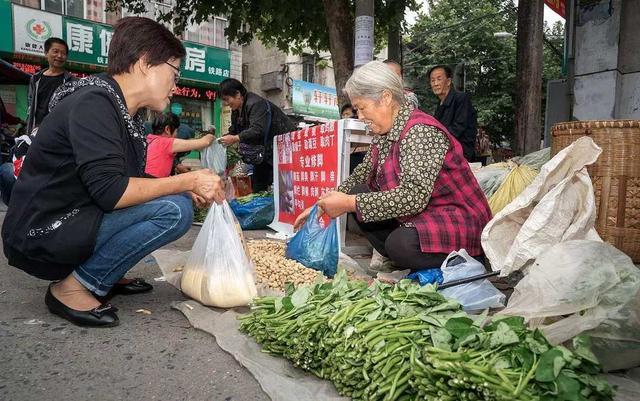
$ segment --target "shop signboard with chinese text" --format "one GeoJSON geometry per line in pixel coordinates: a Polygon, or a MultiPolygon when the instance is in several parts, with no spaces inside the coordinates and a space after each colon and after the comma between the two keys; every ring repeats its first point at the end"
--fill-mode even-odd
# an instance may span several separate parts
{"type": "MultiPolygon", "coordinates": [[[[13,11],[13,49],[8,48],[0,41],[2,51],[44,56],[44,42],[50,37],[61,37],[69,44],[68,62],[107,67],[109,48],[113,32],[112,26],[74,17],[64,16],[20,6],[12,5],[13,11]]],[[[230,52],[226,49],[202,45],[187,41],[183,41],[186,50],[186,54],[182,62],[182,78],[207,83],[218,83],[230,76],[230,52]]],[[[210,100],[214,96],[210,92],[206,97],[210,100]]]]}
{"type": "Polygon", "coordinates": [[[215,101],[217,97],[217,93],[215,90],[199,88],[188,86],[177,85],[175,90],[174,95],[175,96],[185,97],[193,99],[202,100],[215,101]]]}
{"type": "Polygon", "coordinates": [[[335,88],[332,88],[304,81],[297,80],[293,80],[293,110],[296,114],[333,119],[339,119],[339,112],[337,94],[335,88]]]}
{"type": "Polygon", "coordinates": [[[274,137],[274,153],[273,157],[274,173],[275,218],[270,227],[278,231],[289,233],[293,233],[293,224],[300,213],[317,202],[318,198],[328,192],[333,190],[339,185],[341,178],[341,148],[343,141],[338,121],[333,121],[326,124],[311,127],[274,137]]]}
{"type": "Polygon", "coordinates": [[[62,37],[62,16],[30,8],[18,6],[13,4],[13,16],[14,52],[40,56],[44,56],[44,42],[51,37],[62,37]]]}
{"type": "Polygon", "coordinates": [[[72,62],[105,66],[108,64],[108,55],[110,43],[113,34],[113,30],[112,26],[100,24],[85,20],[65,16],[63,19],[64,24],[63,37],[69,46],[69,51],[68,60],[72,62]]]}
{"type": "Polygon", "coordinates": [[[182,63],[181,74],[182,78],[198,81],[218,83],[225,79],[230,77],[230,55],[228,50],[220,48],[211,47],[185,41],[183,42],[186,52],[185,58],[182,63]]]}

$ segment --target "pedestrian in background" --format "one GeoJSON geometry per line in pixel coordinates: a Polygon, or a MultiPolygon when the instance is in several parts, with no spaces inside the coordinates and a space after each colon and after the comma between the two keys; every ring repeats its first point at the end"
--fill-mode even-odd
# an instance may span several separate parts
{"type": "Polygon", "coordinates": [[[32,76],[29,84],[28,101],[27,134],[31,134],[33,130],[39,126],[44,118],[49,112],[49,103],[53,94],[58,87],[65,83],[75,79],[72,74],[65,69],[65,66],[69,49],[67,43],[62,39],[55,37],[51,37],[45,41],[44,47],[48,68],[42,70],[32,76]]]}
{"type": "Polygon", "coordinates": [[[466,93],[457,91],[452,86],[452,71],[450,67],[445,65],[439,65],[430,69],[428,74],[432,91],[439,99],[439,103],[435,111],[434,116],[438,121],[444,125],[447,129],[459,142],[462,146],[465,158],[468,162],[472,162],[475,157],[475,145],[477,130],[477,121],[476,112],[471,102],[470,98],[466,93]]]}
{"type": "MultiPolygon", "coordinates": [[[[403,86],[404,84],[403,69],[401,64],[394,60],[388,59],[382,62],[387,65],[393,71],[403,80],[403,86]]],[[[408,103],[414,108],[419,108],[419,102],[417,96],[410,88],[404,87],[405,98],[408,103]]]]}
{"type": "Polygon", "coordinates": [[[210,145],[215,140],[215,136],[211,134],[206,134],[197,139],[181,139],[177,137],[180,124],[180,119],[176,114],[169,112],[158,115],[154,120],[152,127],[153,134],[147,135],[147,141],[148,145],[147,154],[146,173],[154,177],[168,177],[174,171],[176,154],[203,149],[210,145]]]}
{"type": "Polygon", "coordinates": [[[296,126],[276,105],[254,93],[248,91],[240,81],[229,77],[220,83],[219,92],[224,104],[232,109],[231,126],[228,133],[220,138],[222,145],[229,146],[239,142],[239,152],[244,162],[253,166],[253,171],[251,179],[253,193],[267,190],[273,182],[273,137],[279,135],[296,130],[296,126]]]}

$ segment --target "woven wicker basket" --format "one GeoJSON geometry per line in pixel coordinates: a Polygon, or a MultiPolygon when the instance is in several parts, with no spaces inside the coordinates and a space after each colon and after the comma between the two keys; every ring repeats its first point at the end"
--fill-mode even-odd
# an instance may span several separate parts
{"type": "Polygon", "coordinates": [[[609,121],[580,121],[555,124],[552,129],[552,156],[582,136],[590,136],[602,149],[602,153],[594,165],[587,167],[594,186],[597,210],[596,229],[602,238],[630,256],[635,263],[640,263],[640,120],[611,120],[609,121]]]}

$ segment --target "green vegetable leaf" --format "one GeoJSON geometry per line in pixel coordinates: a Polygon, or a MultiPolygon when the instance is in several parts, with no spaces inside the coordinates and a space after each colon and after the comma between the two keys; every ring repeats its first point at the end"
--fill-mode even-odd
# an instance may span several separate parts
{"type": "Polygon", "coordinates": [[[307,286],[297,288],[291,296],[291,301],[294,307],[298,308],[304,305],[312,294],[311,289],[307,286]]]}
{"type": "Polygon", "coordinates": [[[555,348],[549,350],[542,355],[538,366],[535,375],[536,380],[540,382],[550,382],[555,380],[559,371],[565,363],[562,352],[555,348]]]}
{"type": "Polygon", "coordinates": [[[512,358],[519,363],[524,371],[529,371],[533,365],[534,361],[534,353],[529,349],[524,346],[519,346],[514,349],[511,353],[512,358]]]}
{"type": "Polygon", "coordinates": [[[576,336],[573,340],[574,353],[579,356],[579,357],[596,365],[599,365],[599,362],[597,358],[591,350],[591,338],[587,335],[583,334],[576,336]]]}
{"type": "Polygon", "coordinates": [[[494,369],[506,369],[511,367],[511,363],[510,362],[507,358],[502,357],[497,359],[493,366],[494,369]]]}
{"type": "Polygon", "coordinates": [[[295,287],[293,284],[293,283],[288,282],[286,283],[285,284],[285,295],[289,296],[295,291],[295,287]]]}
{"type": "Polygon", "coordinates": [[[382,312],[382,310],[381,309],[377,309],[373,311],[366,316],[367,321],[372,321],[377,320],[380,315],[382,312]]]}
{"type": "Polygon", "coordinates": [[[290,297],[286,296],[288,297],[283,297],[281,302],[282,302],[283,309],[288,312],[294,309],[294,306],[292,302],[290,297]]]}
{"type": "Polygon", "coordinates": [[[441,316],[437,314],[422,314],[418,317],[423,321],[437,327],[443,327],[448,320],[448,318],[441,316]]]}
{"type": "Polygon", "coordinates": [[[528,333],[524,341],[524,342],[531,351],[536,354],[540,355],[544,353],[550,349],[548,343],[541,332],[537,329],[532,333],[528,333]]]}
{"type": "Polygon", "coordinates": [[[512,328],[504,322],[500,322],[498,325],[496,330],[491,334],[490,339],[490,347],[495,348],[504,345],[518,343],[519,339],[518,335],[514,332],[512,328]]]}
{"type": "Polygon", "coordinates": [[[583,399],[580,394],[580,383],[575,379],[568,376],[563,373],[560,373],[556,381],[558,390],[558,401],[578,401],[581,399],[583,399]]]}
{"type": "Polygon", "coordinates": [[[452,339],[452,337],[450,333],[447,329],[443,328],[435,327],[430,327],[430,333],[432,342],[434,347],[450,351],[451,349],[450,343],[452,339]]]}
{"type": "Polygon", "coordinates": [[[494,316],[491,323],[486,326],[485,329],[487,331],[492,331],[496,330],[500,323],[504,323],[505,324],[514,331],[519,332],[525,329],[524,318],[519,316],[494,316]]]}
{"type": "Polygon", "coordinates": [[[473,320],[467,317],[458,317],[449,319],[446,323],[445,327],[453,337],[458,338],[465,337],[478,330],[473,326],[473,320]]]}
{"type": "Polygon", "coordinates": [[[275,308],[275,312],[277,313],[281,311],[283,307],[283,302],[281,297],[277,297],[279,298],[276,298],[274,304],[275,308]]]}
{"type": "Polygon", "coordinates": [[[477,315],[472,317],[474,321],[474,326],[480,328],[487,322],[489,309],[485,309],[480,315],[477,315]]]}

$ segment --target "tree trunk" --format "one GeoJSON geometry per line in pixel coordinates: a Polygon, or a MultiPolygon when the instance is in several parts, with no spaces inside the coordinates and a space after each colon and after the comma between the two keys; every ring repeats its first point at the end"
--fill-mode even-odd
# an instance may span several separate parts
{"type": "Polygon", "coordinates": [[[388,40],[388,59],[396,61],[402,65],[402,53],[401,55],[402,37],[401,28],[404,17],[405,4],[405,0],[392,0],[387,4],[394,9],[392,21],[389,25],[387,38],[388,40]]]}
{"type": "Polygon", "coordinates": [[[543,22],[544,0],[519,0],[518,5],[517,32],[517,82],[516,137],[516,150],[520,156],[540,149],[540,145],[542,130],[541,113],[542,78],[543,56],[543,22]]]}
{"type": "Polygon", "coordinates": [[[342,90],[348,79],[353,71],[354,18],[353,18],[348,0],[323,0],[323,4],[329,37],[330,49],[332,60],[337,94],[340,107],[344,104],[350,102],[342,90]]]}

